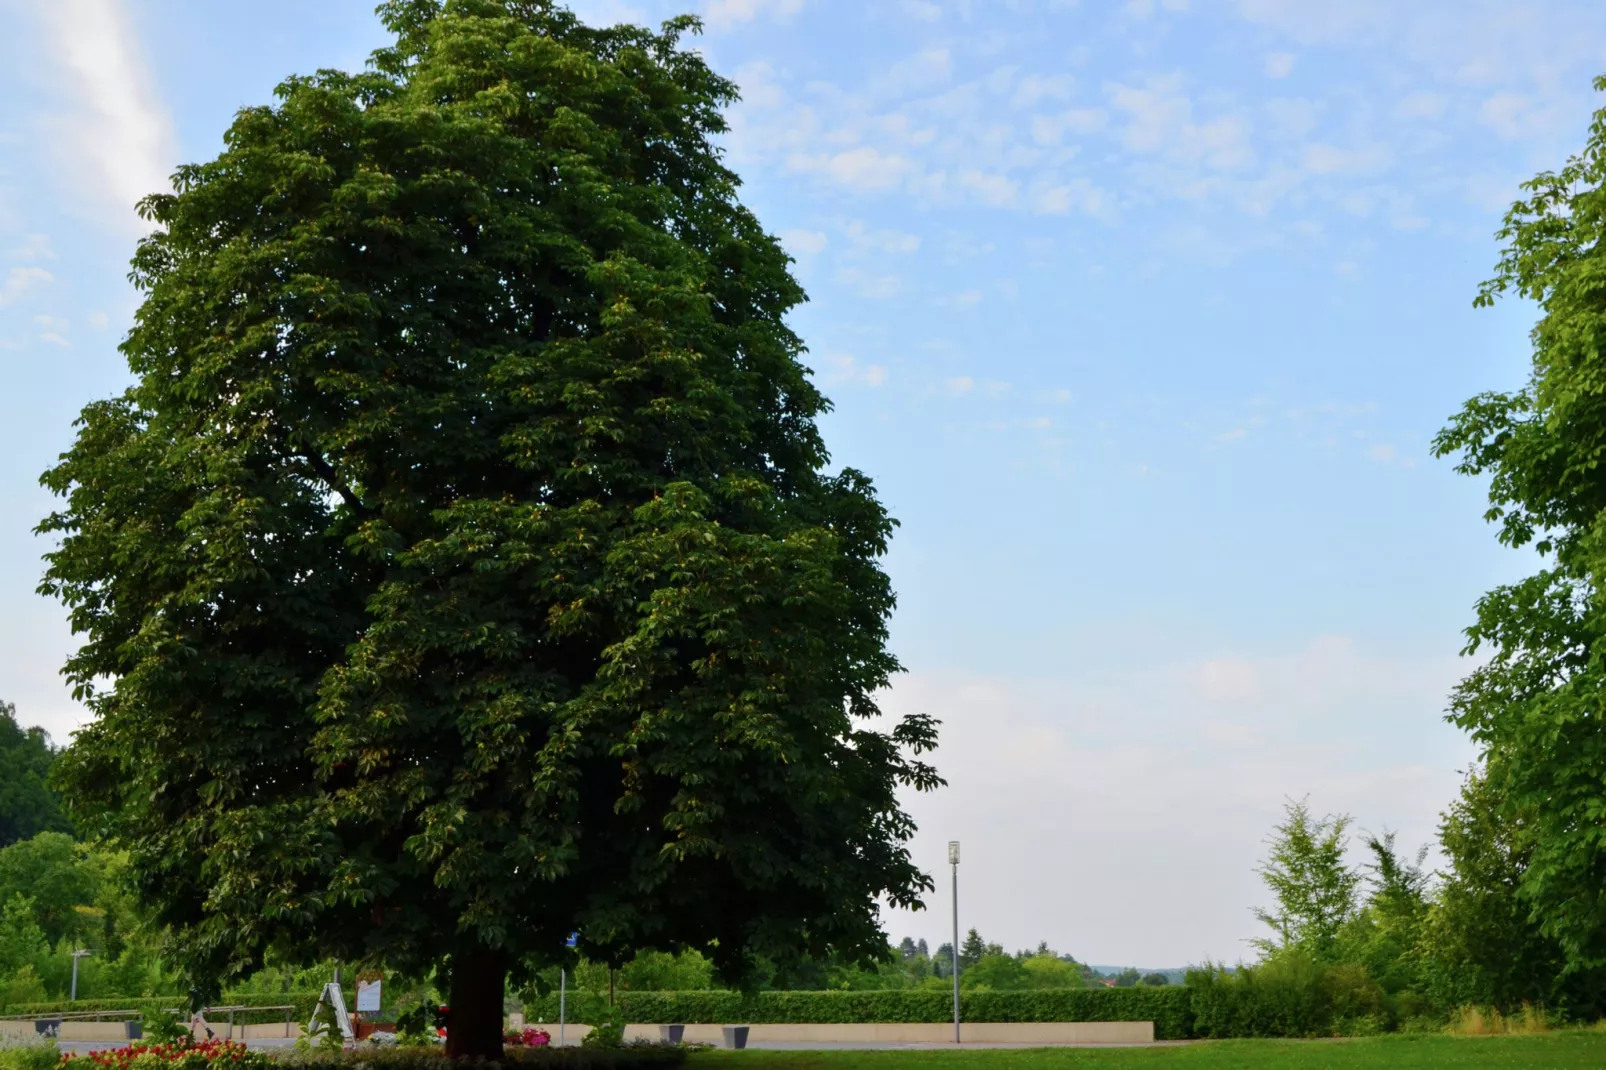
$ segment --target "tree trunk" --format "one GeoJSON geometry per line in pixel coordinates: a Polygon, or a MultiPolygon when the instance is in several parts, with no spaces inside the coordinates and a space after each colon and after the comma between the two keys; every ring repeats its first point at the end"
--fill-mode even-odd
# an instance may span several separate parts
{"type": "Polygon", "coordinates": [[[447,1016],[446,1055],[450,1057],[476,1057],[499,1060],[503,1054],[503,1013],[506,966],[500,952],[477,946],[453,956],[451,967],[449,1012],[447,1016]]]}

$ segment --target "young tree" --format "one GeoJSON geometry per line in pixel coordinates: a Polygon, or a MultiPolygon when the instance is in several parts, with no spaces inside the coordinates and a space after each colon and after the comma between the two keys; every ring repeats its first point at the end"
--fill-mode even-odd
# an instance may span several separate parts
{"type": "Polygon", "coordinates": [[[1606,255],[1606,115],[1597,111],[1585,149],[1557,173],[1544,172],[1525,184],[1525,197],[1513,205],[1498,236],[1506,244],[1496,273],[1476,299],[1483,306],[1510,292],[1537,302],[1542,314],[1532,333],[1532,372],[1525,386],[1513,392],[1484,394],[1470,400],[1434,443],[1438,455],[1460,454],[1459,472],[1489,477],[1489,520],[1499,523],[1499,540],[1513,547],[1533,546],[1547,566],[1526,580],[1494,589],[1479,601],[1466,652],[1486,651],[1486,660],[1456,689],[1451,719],[1471,733],[1489,761],[1489,777],[1508,821],[1524,814],[1528,853],[1518,889],[1548,935],[1559,942],[1572,969],[1606,964],[1606,841],[1600,833],[1606,786],[1600,774],[1606,749],[1606,723],[1600,716],[1601,694],[1606,688],[1606,611],[1602,581],[1606,566],[1606,490],[1598,468],[1606,443],[1606,293],[1598,283],[1606,255]]]}
{"type": "Polygon", "coordinates": [[[1258,871],[1276,899],[1276,910],[1256,909],[1255,916],[1272,929],[1275,936],[1254,941],[1267,956],[1286,949],[1300,949],[1319,961],[1330,960],[1341,927],[1355,914],[1360,874],[1345,861],[1349,815],[1329,815],[1318,820],[1311,815],[1305,801],[1289,801],[1285,807],[1285,820],[1274,828],[1267,857],[1258,871]]]}
{"type": "Polygon", "coordinates": [[[65,772],[75,813],[126,847],[137,886],[204,997],[275,950],[286,961],[380,962],[413,977],[438,968],[450,991],[449,1053],[496,1056],[504,985],[559,959],[570,931],[590,958],[618,964],[640,948],[705,950],[728,979],[763,957],[884,955],[877,901],[912,907],[931,883],[912,863],[898,790],[941,783],[917,755],[935,744],[935,722],[920,716],[879,731],[874,695],[898,668],[885,643],[893,596],[879,563],[893,524],[859,472],[830,473],[816,418],[825,409],[784,318],[803,298],[781,247],[742,206],[713,141],[735,89],[678,42],[695,20],[593,30],[547,0],[389,0],[380,10],[396,40],[359,76],[327,71],[283,83],[277,105],[241,111],[217,160],[179,170],[174,192],[144,202],[155,229],[133,261],[144,302],[123,348],[137,382],[122,396],[86,408],[75,445],[45,481],[68,501],[41,529],[61,539],[43,589],[66,600],[84,644],[67,669],[96,718],[74,744],[65,772]]]}

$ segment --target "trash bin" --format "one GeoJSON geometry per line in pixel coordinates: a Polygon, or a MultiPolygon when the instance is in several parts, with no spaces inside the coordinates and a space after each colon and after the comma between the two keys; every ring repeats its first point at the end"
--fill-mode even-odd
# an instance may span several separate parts
{"type": "Polygon", "coordinates": [[[58,1018],[52,1019],[36,1019],[34,1023],[36,1035],[48,1037],[59,1037],[62,1019],[58,1018]]]}
{"type": "Polygon", "coordinates": [[[734,1026],[723,1026],[723,1034],[726,1047],[735,1050],[744,1050],[747,1044],[750,1027],[746,1025],[734,1026]]]}
{"type": "Polygon", "coordinates": [[[129,1019],[124,1021],[125,1033],[125,1039],[134,1040],[143,1038],[143,1032],[142,1021],[133,1019],[129,1019]]]}
{"type": "Polygon", "coordinates": [[[679,1044],[683,1042],[685,1026],[681,1024],[659,1025],[659,1033],[661,1042],[672,1044],[679,1044]]]}

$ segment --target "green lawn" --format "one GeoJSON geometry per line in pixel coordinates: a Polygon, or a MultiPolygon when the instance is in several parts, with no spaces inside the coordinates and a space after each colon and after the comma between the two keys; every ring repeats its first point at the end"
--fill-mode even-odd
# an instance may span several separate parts
{"type": "Polygon", "coordinates": [[[1464,1037],[1437,1035],[1412,1035],[1333,1041],[1240,1040],[1145,1048],[1082,1048],[949,1051],[708,1051],[692,1054],[688,1070],[994,1070],[1171,1070],[1258,1070],[1262,1068],[1323,1068],[1366,1070],[1373,1068],[1531,1068],[1541,1070],[1606,1067],[1606,1031],[1562,1031],[1530,1036],[1464,1037]]]}

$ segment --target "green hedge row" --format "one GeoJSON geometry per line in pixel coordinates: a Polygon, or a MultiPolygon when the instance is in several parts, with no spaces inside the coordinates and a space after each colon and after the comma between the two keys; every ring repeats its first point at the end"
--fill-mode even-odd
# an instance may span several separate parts
{"type": "MultiPolygon", "coordinates": [[[[615,997],[621,1014],[630,1023],[938,1023],[952,1020],[952,998],[950,993],[927,990],[892,990],[888,991],[764,992],[746,994],[728,991],[622,992],[615,997]]],[[[982,1022],[1153,1021],[1158,1039],[1183,1039],[1192,1035],[1191,992],[1179,986],[1138,988],[1095,988],[1060,990],[963,993],[961,999],[962,1020],[982,1022]]],[[[591,993],[570,995],[567,1011],[569,1021],[593,1023],[607,1018],[606,998],[591,993]]],[[[556,1022],[560,1008],[557,993],[524,1004],[527,1021],[556,1022]]]]}
{"type": "MultiPolygon", "coordinates": [[[[134,1010],[146,1015],[177,1009],[187,1017],[188,997],[181,994],[155,997],[89,1000],[79,1000],[70,1004],[65,1000],[42,1003],[0,1005],[0,1016],[10,1017],[66,1011],[74,1014],[134,1010]]],[[[296,1007],[291,1020],[306,1023],[321,992],[315,991],[284,993],[227,994],[219,1001],[219,1005],[262,1007],[289,1005],[296,1007]]],[[[236,1012],[235,1022],[262,1022],[283,1021],[283,1011],[236,1012]]],[[[354,1006],[355,992],[349,989],[346,995],[348,1006],[354,1006]]]]}

